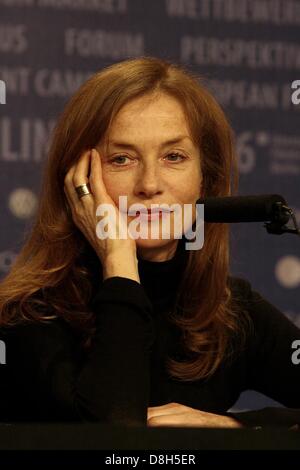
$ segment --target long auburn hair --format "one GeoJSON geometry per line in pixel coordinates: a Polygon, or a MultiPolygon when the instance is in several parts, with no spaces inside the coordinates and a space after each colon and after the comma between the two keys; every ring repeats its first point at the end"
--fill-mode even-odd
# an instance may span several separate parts
{"type": "MultiPolygon", "coordinates": [[[[203,79],[178,65],[152,57],[141,57],[120,62],[105,68],[88,79],[70,99],[59,118],[55,127],[43,175],[38,209],[22,249],[10,271],[0,284],[0,326],[9,326],[30,321],[48,322],[56,318],[66,321],[78,336],[83,352],[92,348],[95,314],[89,306],[93,294],[91,272],[84,256],[89,244],[73,221],[64,193],[64,179],[67,172],[85,150],[95,147],[108,133],[114,118],[123,105],[135,98],[155,92],[166,93],[177,99],[183,107],[194,143],[200,148],[202,176],[202,196],[227,196],[237,189],[238,174],[234,149],[234,139],[232,130],[220,106],[203,84],[203,79]]],[[[231,337],[239,338],[242,345],[246,330],[244,317],[236,306],[228,283],[229,269],[229,236],[227,224],[205,224],[205,243],[203,249],[188,251],[188,260],[182,276],[171,319],[181,330],[183,347],[188,359],[183,361],[168,357],[167,361],[169,374],[178,380],[189,381],[206,378],[214,373],[224,358],[233,354],[231,337]]]]}

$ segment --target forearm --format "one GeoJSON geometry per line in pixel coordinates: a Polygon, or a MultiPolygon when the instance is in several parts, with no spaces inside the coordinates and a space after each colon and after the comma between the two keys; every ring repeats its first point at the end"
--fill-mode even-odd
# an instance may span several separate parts
{"type": "Polygon", "coordinates": [[[77,385],[77,403],[89,403],[93,415],[102,421],[142,425],[146,423],[146,411],[149,398],[150,382],[149,370],[150,350],[154,340],[154,326],[152,320],[151,305],[140,286],[127,280],[121,279],[107,279],[94,300],[94,307],[97,318],[97,329],[94,339],[93,350],[90,356],[89,361],[81,372],[77,385]]]}

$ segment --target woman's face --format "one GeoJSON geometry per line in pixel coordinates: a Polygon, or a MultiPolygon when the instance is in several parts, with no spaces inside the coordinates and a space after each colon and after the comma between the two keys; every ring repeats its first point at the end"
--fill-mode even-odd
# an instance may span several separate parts
{"type": "MultiPolygon", "coordinates": [[[[152,204],[179,204],[183,210],[184,204],[193,204],[193,222],[195,218],[195,204],[201,193],[201,181],[200,154],[199,150],[193,143],[183,109],[179,101],[166,94],[155,95],[149,95],[137,98],[124,105],[114,119],[108,138],[108,148],[103,144],[99,146],[102,164],[103,180],[108,193],[119,208],[119,196],[127,196],[127,207],[135,203],[141,203],[150,209],[152,204]]],[[[171,258],[176,250],[178,239],[174,238],[174,214],[170,213],[171,226],[170,237],[164,240],[161,235],[161,218],[156,222],[159,226],[159,238],[136,239],[137,252],[142,258],[154,261],[163,261],[171,258]]],[[[148,225],[155,222],[145,221],[141,223],[148,225]]],[[[129,224],[135,216],[128,216],[129,224]]]]}

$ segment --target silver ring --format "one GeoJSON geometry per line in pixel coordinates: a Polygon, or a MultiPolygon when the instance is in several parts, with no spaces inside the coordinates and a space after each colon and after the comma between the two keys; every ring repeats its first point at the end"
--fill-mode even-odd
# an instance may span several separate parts
{"type": "Polygon", "coordinates": [[[75,188],[77,194],[79,198],[79,199],[86,195],[91,194],[90,189],[89,183],[85,184],[83,184],[76,187],[75,188]]]}

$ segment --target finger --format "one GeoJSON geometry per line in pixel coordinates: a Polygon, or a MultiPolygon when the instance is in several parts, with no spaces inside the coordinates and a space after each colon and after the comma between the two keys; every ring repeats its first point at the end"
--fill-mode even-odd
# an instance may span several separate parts
{"type": "Polygon", "coordinates": [[[88,151],[83,152],[76,164],[75,169],[73,176],[73,180],[74,186],[75,186],[88,183],[88,177],[90,164],[91,150],[86,150],[88,151]]]}
{"type": "MultiPolygon", "coordinates": [[[[89,177],[91,161],[91,150],[86,150],[81,156],[76,166],[75,171],[73,175],[73,187],[71,190],[73,197],[79,199],[76,191],[76,187],[85,184],[89,184],[89,177]]],[[[92,197],[92,193],[80,198],[80,201],[83,202],[90,201],[92,197]]]]}
{"type": "MultiPolygon", "coordinates": [[[[85,183],[87,179],[85,179],[79,183],[78,177],[76,176],[75,176],[78,166],[78,162],[77,162],[70,168],[65,177],[64,182],[64,190],[66,195],[67,195],[69,203],[73,208],[74,211],[76,207],[77,207],[80,200],[77,194],[75,187],[85,183]],[[77,180],[77,185],[76,183],[77,180]]],[[[82,159],[86,156],[86,152],[79,158],[82,159]]]]}
{"type": "Polygon", "coordinates": [[[94,147],[91,152],[91,173],[89,179],[92,191],[95,196],[96,200],[99,201],[105,202],[109,199],[111,201],[107,192],[103,179],[101,158],[99,153],[94,147]]]}

